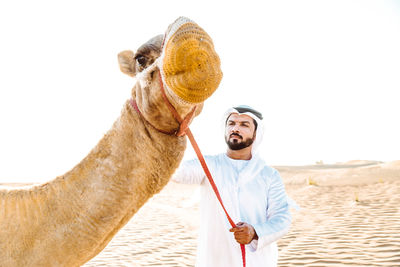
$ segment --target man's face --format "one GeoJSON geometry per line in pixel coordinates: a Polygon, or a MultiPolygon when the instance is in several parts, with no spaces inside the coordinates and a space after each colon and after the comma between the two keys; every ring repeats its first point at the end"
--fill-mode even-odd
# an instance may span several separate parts
{"type": "Polygon", "coordinates": [[[251,146],[256,137],[255,134],[255,127],[253,119],[247,115],[240,115],[235,113],[230,115],[226,123],[225,132],[225,140],[228,146],[232,150],[238,150],[251,146]]]}

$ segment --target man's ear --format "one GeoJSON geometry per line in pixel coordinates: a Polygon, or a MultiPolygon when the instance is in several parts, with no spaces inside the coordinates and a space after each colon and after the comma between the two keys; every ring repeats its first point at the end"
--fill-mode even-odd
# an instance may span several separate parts
{"type": "Polygon", "coordinates": [[[134,58],[134,54],[133,52],[129,50],[124,50],[126,51],[123,51],[118,54],[118,60],[120,68],[120,69],[123,73],[128,75],[132,77],[135,77],[136,73],[136,61],[134,58]]]}

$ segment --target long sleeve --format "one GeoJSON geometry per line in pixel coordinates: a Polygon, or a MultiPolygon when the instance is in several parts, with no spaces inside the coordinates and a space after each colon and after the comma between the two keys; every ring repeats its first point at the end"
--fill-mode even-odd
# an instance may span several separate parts
{"type": "Polygon", "coordinates": [[[183,161],[177,170],[172,177],[172,181],[179,183],[190,184],[201,184],[205,177],[205,175],[200,163],[197,159],[187,161],[183,161]]]}
{"type": "Polygon", "coordinates": [[[267,218],[267,222],[254,225],[253,226],[258,236],[258,240],[253,240],[250,244],[251,251],[257,250],[272,243],[272,242],[276,241],[287,233],[289,229],[292,220],[287,199],[287,197],[282,179],[276,170],[272,177],[270,186],[268,192],[267,200],[268,202],[266,214],[267,218]]]}

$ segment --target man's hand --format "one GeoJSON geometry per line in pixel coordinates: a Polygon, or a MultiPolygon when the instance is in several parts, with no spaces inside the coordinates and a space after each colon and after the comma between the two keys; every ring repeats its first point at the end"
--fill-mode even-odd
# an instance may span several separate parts
{"type": "Polygon", "coordinates": [[[242,222],[240,222],[236,224],[236,227],[232,228],[228,231],[233,232],[234,232],[234,236],[236,240],[239,244],[248,244],[254,239],[258,240],[258,236],[253,227],[249,224],[242,222]]]}

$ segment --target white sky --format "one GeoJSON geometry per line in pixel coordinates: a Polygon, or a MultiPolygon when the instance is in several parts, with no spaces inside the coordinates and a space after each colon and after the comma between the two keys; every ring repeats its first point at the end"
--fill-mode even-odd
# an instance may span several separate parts
{"type": "MultiPolygon", "coordinates": [[[[204,111],[193,124],[192,129],[204,154],[218,153],[225,149],[220,123],[220,118],[225,109],[233,105],[244,104],[252,105],[263,112],[266,123],[266,135],[261,149],[264,157],[271,165],[312,164],[319,160],[329,163],[358,159],[390,161],[400,159],[400,97],[400,1],[337,0],[333,1],[150,1],[39,1],[0,1],[0,8],[0,182],[46,181],[64,173],[80,162],[108,130],[119,115],[125,100],[129,98],[134,80],[120,73],[117,62],[117,53],[126,49],[134,50],[153,36],[163,33],[168,25],[181,15],[191,18],[207,31],[213,39],[221,59],[224,77],[219,89],[206,103],[204,111]]],[[[186,157],[195,157],[189,146],[186,157]]]]}

